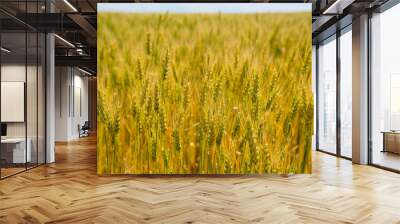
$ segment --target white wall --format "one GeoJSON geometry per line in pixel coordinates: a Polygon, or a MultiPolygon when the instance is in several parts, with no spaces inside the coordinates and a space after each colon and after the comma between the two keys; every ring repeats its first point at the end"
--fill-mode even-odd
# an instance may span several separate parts
{"type": "MultiPolygon", "coordinates": [[[[24,63],[24,65],[12,64],[6,64],[1,66],[1,81],[5,82],[14,81],[22,82],[26,82],[25,78],[26,74],[26,68],[24,63]]],[[[7,136],[10,137],[25,137],[25,122],[7,122],[7,136]]],[[[36,75],[36,67],[30,66],[28,66],[27,69],[28,74],[30,74],[34,72],[36,75]]],[[[29,91],[27,94],[28,97],[36,97],[36,88],[35,91],[31,93],[29,91]]],[[[34,120],[30,116],[33,114],[28,114],[28,121],[34,120]]],[[[0,108],[3,110],[7,110],[7,108],[0,108]]],[[[33,101],[28,99],[27,98],[28,102],[29,102],[33,101]]],[[[36,116],[36,114],[33,115],[36,116]]],[[[31,126],[30,124],[29,127],[31,126]]]]}
{"type": "MultiPolygon", "coordinates": [[[[20,81],[25,82],[25,76],[26,72],[25,70],[26,68],[24,63],[24,65],[12,64],[6,64],[1,66],[1,70],[2,78],[1,76],[2,81],[20,81]]],[[[30,69],[32,69],[32,67],[28,67],[28,71],[30,69]]]]}
{"type": "Polygon", "coordinates": [[[56,127],[55,138],[56,141],[67,141],[79,138],[78,125],[83,125],[85,121],[88,121],[88,78],[81,72],[75,68],[69,67],[56,67],[56,76],[55,107],[55,129],[56,127]]]}
{"type": "Polygon", "coordinates": [[[85,75],[85,77],[81,76],[82,73],[79,72],[79,75],[75,75],[77,70],[75,70],[74,81],[73,86],[74,84],[73,100],[74,98],[74,106],[72,109],[72,117],[71,124],[72,128],[71,131],[71,135],[75,137],[79,137],[78,128],[77,129],[78,124],[83,125],[85,121],[88,121],[88,79],[85,75]]]}
{"type": "Polygon", "coordinates": [[[68,124],[69,110],[68,112],[69,104],[69,95],[68,97],[69,87],[70,83],[69,68],[65,67],[56,67],[55,70],[55,141],[64,141],[68,140],[69,125],[68,124]]]}
{"type": "MultiPolygon", "coordinates": [[[[21,112],[27,115],[26,120],[21,122],[5,122],[7,125],[7,137],[12,138],[24,138],[26,135],[29,140],[30,138],[32,161],[35,162],[38,157],[40,163],[44,163],[45,138],[44,140],[45,131],[44,128],[45,124],[44,111],[44,80],[43,81],[44,75],[42,72],[42,67],[40,67],[29,65],[26,68],[25,64],[3,64],[1,67],[1,82],[22,82],[26,83],[26,108],[24,105],[21,112]]],[[[12,110],[12,108],[1,108],[2,111],[12,110]]],[[[7,111],[12,113],[14,111],[7,111]]]]}
{"type": "MultiPolygon", "coordinates": [[[[25,63],[24,65],[12,64],[14,65],[11,64],[7,65],[2,65],[1,68],[1,81],[18,81],[25,82],[25,78],[26,70],[25,63]]],[[[7,123],[7,137],[25,137],[25,122],[10,122],[12,123],[7,123]]],[[[2,110],[6,110],[6,108],[1,108],[2,110]]]]}

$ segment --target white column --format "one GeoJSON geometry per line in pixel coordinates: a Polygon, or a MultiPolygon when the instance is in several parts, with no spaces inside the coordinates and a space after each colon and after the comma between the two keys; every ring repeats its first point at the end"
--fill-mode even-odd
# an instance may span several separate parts
{"type": "Polygon", "coordinates": [[[54,34],[47,34],[46,39],[47,50],[46,55],[47,64],[46,71],[46,116],[47,114],[46,121],[46,162],[51,163],[55,161],[55,147],[54,143],[55,125],[55,58],[54,47],[55,49],[54,34]]]}
{"type": "Polygon", "coordinates": [[[368,164],[368,15],[362,15],[353,19],[352,28],[352,64],[353,62],[352,71],[353,75],[352,84],[352,96],[353,94],[352,103],[352,159],[354,163],[361,164],[368,164]]]}
{"type": "MultiPolygon", "coordinates": [[[[55,43],[54,34],[50,33],[46,35],[46,163],[50,163],[55,162],[55,147],[54,143],[55,127],[55,43]]],[[[54,6],[51,1],[46,1],[46,12],[54,12],[54,6]]]]}

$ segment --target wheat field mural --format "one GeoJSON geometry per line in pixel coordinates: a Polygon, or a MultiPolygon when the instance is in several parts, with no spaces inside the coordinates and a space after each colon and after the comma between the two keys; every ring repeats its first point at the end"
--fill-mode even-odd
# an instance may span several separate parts
{"type": "Polygon", "coordinates": [[[98,13],[98,174],[216,174],[311,173],[311,145],[313,130],[313,98],[311,88],[311,13],[270,13],[226,14],[222,13],[198,14],[150,13],[98,13]]]}

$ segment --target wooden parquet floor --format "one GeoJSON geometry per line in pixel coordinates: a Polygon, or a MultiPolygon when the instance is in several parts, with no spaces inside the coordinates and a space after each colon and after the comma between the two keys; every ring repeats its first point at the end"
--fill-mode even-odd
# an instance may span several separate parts
{"type": "Polygon", "coordinates": [[[56,148],[57,163],[40,167],[7,179],[0,181],[0,223],[374,223],[400,223],[400,175],[368,166],[352,165],[350,161],[336,158],[332,156],[316,152],[313,156],[313,174],[284,177],[276,175],[211,177],[193,176],[186,177],[168,176],[145,177],[133,176],[119,176],[99,177],[96,173],[96,145],[95,138],[91,137],[67,144],[58,144],[56,148]]]}

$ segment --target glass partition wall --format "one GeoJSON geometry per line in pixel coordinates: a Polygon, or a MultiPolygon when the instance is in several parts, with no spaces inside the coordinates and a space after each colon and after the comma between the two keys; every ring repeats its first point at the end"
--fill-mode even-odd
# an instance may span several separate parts
{"type": "MultiPolygon", "coordinates": [[[[1,141],[0,148],[0,178],[2,179],[15,174],[45,163],[45,60],[46,56],[45,49],[45,35],[26,24],[16,21],[10,15],[0,12],[0,45],[1,49],[0,64],[0,91],[1,95],[0,100],[1,141]],[[12,25],[12,30],[8,24],[11,21],[15,21],[12,25]]],[[[38,1],[28,3],[24,2],[19,2],[18,6],[26,12],[36,12],[33,10],[39,10],[38,1]]]]}
{"type": "Polygon", "coordinates": [[[370,151],[370,162],[374,165],[393,170],[400,171],[400,67],[399,58],[400,46],[399,42],[400,38],[400,34],[397,29],[400,18],[400,3],[382,13],[374,14],[371,19],[371,53],[370,114],[370,139],[372,143],[370,151]]]}
{"type": "Polygon", "coordinates": [[[21,32],[3,33],[1,35],[2,56],[1,57],[1,87],[1,105],[0,109],[1,113],[1,142],[0,146],[2,166],[1,167],[1,178],[26,170],[26,162],[30,162],[30,151],[25,149],[29,146],[26,140],[25,96],[26,92],[26,76],[27,72],[26,61],[27,56],[26,47],[26,32],[21,32]]]}
{"type": "Polygon", "coordinates": [[[350,25],[318,44],[316,51],[317,72],[316,76],[317,84],[316,118],[317,128],[317,150],[349,159],[352,157],[352,78],[352,42],[351,25],[350,25]]]}

